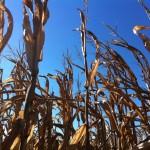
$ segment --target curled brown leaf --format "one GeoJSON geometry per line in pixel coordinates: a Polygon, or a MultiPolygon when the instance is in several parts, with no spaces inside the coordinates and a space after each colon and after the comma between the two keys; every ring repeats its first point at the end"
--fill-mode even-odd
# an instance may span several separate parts
{"type": "Polygon", "coordinates": [[[1,38],[0,45],[0,54],[7,43],[12,33],[13,29],[13,18],[11,12],[8,10],[10,9],[8,9],[4,6],[3,2],[0,2],[0,9],[4,12],[6,12],[8,23],[8,25],[6,33],[2,39],[1,38]]]}

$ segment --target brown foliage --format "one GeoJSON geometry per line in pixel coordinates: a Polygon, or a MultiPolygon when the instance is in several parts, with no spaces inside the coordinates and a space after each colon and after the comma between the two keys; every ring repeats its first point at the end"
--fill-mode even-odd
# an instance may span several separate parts
{"type": "MultiPolygon", "coordinates": [[[[48,75],[38,75],[38,62],[42,60],[42,50],[45,39],[44,26],[49,16],[49,12],[47,6],[47,1],[40,1],[24,0],[23,16],[24,14],[23,24],[25,47],[25,53],[19,54],[17,60],[9,57],[4,57],[14,64],[10,77],[2,81],[2,75],[1,73],[0,88],[0,149],[12,149],[16,150],[21,149],[40,149],[63,149],[96,149],[118,149],[122,150],[127,149],[149,149],[150,145],[150,124],[149,126],[150,119],[149,115],[150,111],[150,65],[148,61],[141,51],[131,45],[125,40],[115,31],[108,25],[105,25],[116,35],[117,39],[112,40],[105,44],[98,40],[95,34],[86,29],[86,17],[83,11],[79,9],[81,18],[81,26],[78,30],[81,32],[82,51],[84,59],[84,67],[78,65],[72,62],[69,57],[65,57],[66,64],[64,73],[56,70],[57,74],[55,75],[48,73],[48,75]],[[141,87],[133,69],[127,63],[125,59],[116,51],[111,48],[111,44],[124,48],[132,53],[138,63],[142,73],[143,82],[146,86],[146,88],[141,87]],[[77,81],[78,87],[78,92],[73,94],[74,74],[74,66],[85,72],[85,91],[81,92],[80,81],[77,81]],[[87,37],[92,41],[90,41],[95,47],[95,60],[91,63],[91,67],[88,66],[87,51],[86,47],[87,37]],[[49,92],[51,79],[56,80],[59,88],[59,96],[56,96],[54,92],[49,92]],[[26,9],[30,9],[33,19],[30,23],[29,15],[26,9]],[[78,129],[73,128],[75,123],[78,123],[78,129]],[[99,71],[101,67],[105,68],[103,72],[99,71]],[[45,85],[41,84],[44,79],[45,85]],[[34,26],[32,31],[31,24],[34,26]]],[[[0,9],[4,11],[8,14],[8,19],[9,25],[8,30],[8,34],[1,39],[0,53],[10,37],[13,23],[11,14],[1,1],[0,3],[0,9]]],[[[134,31],[143,41],[144,45],[149,52],[150,50],[148,37],[138,32],[149,28],[144,26],[135,26],[134,31]]],[[[146,11],[149,16],[149,11],[142,1],[139,1],[146,11]]],[[[3,19],[2,14],[0,14],[0,19],[3,19]]]]}

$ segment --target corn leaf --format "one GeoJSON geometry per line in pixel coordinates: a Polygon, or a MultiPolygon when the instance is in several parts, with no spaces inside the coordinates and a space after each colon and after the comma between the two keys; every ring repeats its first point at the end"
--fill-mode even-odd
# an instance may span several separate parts
{"type": "Polygon", "coordinates": [[[70,144],[78,144],[83,136],[85,136],[86,129],[86,125],[81,125],[77,131],[76,129],[75,135],[74,133],[72,140],[71,138],[70,144]]]}
{"type": "Polygon", "coordinates": [[[7,43],[12,33],[13,29],[13,18],[11,12],[6,8],[2,2],[0,2],[0,9],[5,12],[6,12],[8,23],[8,25],[6,33],[2,39],[0,39],[0,54],[7,43]]]}

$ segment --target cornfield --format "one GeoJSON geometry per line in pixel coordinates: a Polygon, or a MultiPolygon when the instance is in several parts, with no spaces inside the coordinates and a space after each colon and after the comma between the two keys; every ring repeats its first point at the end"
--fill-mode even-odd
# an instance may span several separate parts
{"type": "MultiPolygon", "coordinates": [[[[66,63],[64,72],[57,71],[56,75],[49,73],[46,75],[39,75],[39,63],[42,59],[43,47],[45,39],[44,27],[49,18],[49,10],[47,6],[48,0],[23,0],[23,30],[24,46],[25,52],[16,54],[15,57],[3,56],[14,65],[10,77],[3,80],[3,69],[0,67],[0,150],[39,150],[43,149],[48,150],[78,150],[82,149],[91,150],[136,150],[141,149],[146,150],[150,149],[150,63],[144,55],[138,48],[131,45],[110,26],[105,24],[108,29],[115,35],[115,39],[109,40],[105,43],[100,41],[93,32],[87,29],[87,18],[83,10],[78,9],[81,20],[81,27],[74,29],[81,34],[81,51],[83,55],[83,65],[77,64],[71,61],[70,57],[64,57],[66,63]],[[136,75],[127,62],[113,47],[123,48],[126,51],[130,51],[137,62],[140,70],[143,84],[141,84],[136,75]],[[73,93],[73,86],[75,83],[74,68],[79,69],[85,76],[85,82],[84,87],[81,87],[80,80],[77,80],[78,93],[73,93]],[[95,57],[93,61],[89,62],[87,56],[87,43],[89,43],[95,48],[95,57]],[[55,95],[55,91],[50,93],[50,84],[51,80],[56,80],[59,88],[59,95],[55,95]],[[78,129],[74,128],[74,124],[78,124],[78,129]],[[45,86],[40,82],[45,81],[45,86]],[[145,84],[145,87],[140,86],[145,84]]],[[[0,1],[0,54],[8,42],[13,31],[13,18],[11,13],[7,7],[4,1],[0,1]],[[9,25],[4,35],[4,24],[6,18],[9,25]],[[7,18],[3,16],[6,14],[7,18]]],[[[150,26],[136,25],[132,31],[143,41],[144,48],[150,53],[150,39],[144,34],[138,31],[150,29],[150,26]]],[[[150,20],[150,11],[142,0],[137,1],[141,4],[150,20]]],[[[85,1],[86,9],[88,8],[88,1],[85,1]]]]}

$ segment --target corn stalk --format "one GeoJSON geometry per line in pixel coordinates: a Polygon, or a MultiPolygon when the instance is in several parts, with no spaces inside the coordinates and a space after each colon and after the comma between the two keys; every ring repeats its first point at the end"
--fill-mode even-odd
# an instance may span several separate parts
{"type": "MultiPolygon", "coordinates": [[[[44,42],[44,25],[48,17],[48,10],[46,7],[46,1],[38,1],[24,0],[24,18],[23,23],[25,46],[26,51],[22,53],[14,53],[11,47],[8,47],[14,57],[5,56],[5,58],[14,64],[10,77],[5,80],[0,82],[0,94],[3,95],[3,99],[0,103],[0,134],[4,137],[1,139],[2,143],[0,148],[8,150],[11,149],[65,149],[69,150],[80,149],[142,149],[150,147],[149,140],[150,127],[149,123],[150,119],[149,114],[150,80],[150,67],[149,62],[140,50],[132,46],[113,29],[109,25],[105,25],[116,35],[114,40],[109,41],[106,44],[98,40],[95,34],[86,28],[86,19],[82,10],[80,10],[81,20],[81,27],[78,29],[81,33],[82,51],[84,59],[84,63],[82,67],[72,62],[70,57],[65,57],[66,63],[64,72],[56,71],[56,75],[49,74],[47,75],[38,75],[38,64],[42,57],[41,52],[44,42]],[[134,72],[134,68],[128,65],[127,61],[115,50],[111,46],[111,44],[124,49],[130,51],[133,56],[139,65],[143,80],[139,82],[137,75],[134,72]],[[73,93],[74,70],[73,66],[85,73],[86,82],[83,88],[83,92],[78,76],[78,89],[77,93],[73,93]],[[94,61],[91,62],[91,67],[88,66],[88,62],[86,42],[91,43],[95,51],[94,61]],[[49,78],[55,79],[58,85],[60,95],[56,97],[55,91],[50,93],[49,90],[50,89],[49,78]],[[78,129],[74,129],[74,123],[78,123],[78,129]],[[144,83],[146,87],[141,86],[140,82],[144,83]],[[30,23],[29,16],[33,16],[30,23]],[[28,9],[32,12],[30,15],[28,9]]],[[[149,26],[134,26],[134,33],[142,39],[145,47],[149,53],[149,42],[148,37],[138,31],[149,30],[149,26]]],[[[142,4],[148,15],[149,11],[141,0],[142,4]]],[[[0,5],[5,11],[3,5],[0,5]]]]}
{"type": "Polygon", "coordinates": [[[38,62],[42,60],[42,52],[45,38],[44,27],[45,24],[49,16],[48,15],[48,11],[47,4],[48,0],[43,1],[43,2],[35,0],[34,2],[32,0],[25,0],[23,1],[24,5],[23,11],[24,15],[23,26],[24,33],[24,37],[26,49],[27,63],[28,61],[29,68],[31,72],[31,77],[30,86],[29,86],[26,94],[25,103],[25,109],[24,113],[25,125],[23,133],[22,131],[21,140],[21,150],[26,150],[27,148],[27,139],[29,135],[29,130],[31,126],[30,121],[31,123],[31,115],[33,110],[32,105],[33,103],[37,77],[38,73],[38,62]],[[31,12],[32,17],[33,28],[33,32],[31,28],[28,14],[26,10],[26,6],[31,12]],[[33,9],[33,3],[34,3],[35,9],[34,11],[33,9]]]}

